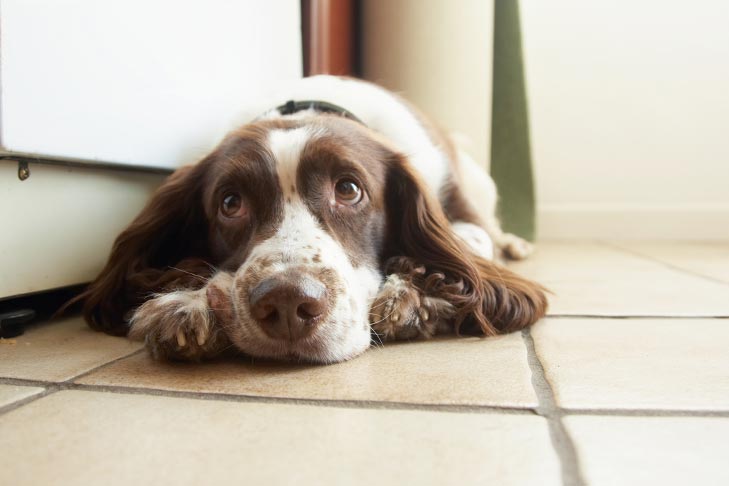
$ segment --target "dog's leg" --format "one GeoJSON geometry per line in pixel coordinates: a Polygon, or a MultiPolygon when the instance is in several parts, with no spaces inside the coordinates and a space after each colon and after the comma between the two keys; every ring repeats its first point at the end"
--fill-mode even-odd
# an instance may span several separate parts
{"type": "Polygon", "coordinates": [[[490,236],[483,228],[475,224],[461,221],[456,221],[450,225],[454,233],[466,243],[473,253],[488,260],[493,260],[494,256],[494,245],[490,236]]]}
{"type": "Polygon", "coordinates": [[[485,170],[481,167],[464,151],[458,149],[458,167],[461,182],[460,186],[464,194],[477,214],[497,251],[493,252],[496,258],[503,256],[509,259],[520,260],[529,256],[533,250],[532,244],[523,239],[510,233],[504,233],[496,214],[498,194],[496,186],[493,180],[485,170]]]}
{"type": "Polygon", "coordinates": [[[197,290],[177,290],[157,295],[136,309],[130,321],[129,338],[137,340],[143,340],[150,354],[157,359],[199,360],[216,356],[231,345],[227,336],[217,321],[208,299],[208,289],[214,285],[229,288],[233,278],[227,273],[219,273],[210,279],[205,287],[197,290]]]}
{"type": "Polygon", "coordinates": [[[401,258],[394,269],[391,265],[390,272],[373,302],[370,309],[370,319],[371,327],[381,340],[411,339],[421,337],[428,338],[435,335],[452,331],[452,326],[448,325],[455,312],[454,307],[444,299],[425,295],[415,281],[418,277],[422,277],[425,272],[425,267],[416,263],[410,259],[401,258]]]}

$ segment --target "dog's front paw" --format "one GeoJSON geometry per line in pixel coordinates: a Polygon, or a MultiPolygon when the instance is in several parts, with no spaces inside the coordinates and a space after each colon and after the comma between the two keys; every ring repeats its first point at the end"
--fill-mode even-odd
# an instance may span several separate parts
{"type": "Polygon", "coordinates": [[[520,237],[510,233],[505,233],[502,238],[499,245],[505,257],[512,260],[523,260],[533,253],[533,245],[520,237]]]}
{"type": "Polygon", "coordinates": [[[227,347],[225,334],[216,326],[213,314],[208,304],[205,289],[194,291],[176,291],[161,295],[146,302],[136,310],[131,320],[129,335],[130,339],[143,340],[147,349],[155,359],[175,359],[196,360],[214,356],[227,347]]]}
{"type": "Polygon", "coordinates": [[[449,319],[453,317],[455,310],[451,304],[442,299],[424,296],[407,278],[397,274],[391,274],[386,280],[370,308],[370,321],[372,330],[383,340],[408,339],[419,337],[431,337],[436,334],[449,319]]]}

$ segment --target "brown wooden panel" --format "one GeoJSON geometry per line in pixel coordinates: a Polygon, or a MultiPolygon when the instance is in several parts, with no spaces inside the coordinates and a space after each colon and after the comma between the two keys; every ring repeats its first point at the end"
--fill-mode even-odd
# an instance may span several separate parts
{"type": "Polygon", "coordinates": [[[355,0],[302,0],[302,28],[304,55],[304,75],[324,74],[355,75],[354,67],[355,59],[354,51],[355,45],[355,0]]]}

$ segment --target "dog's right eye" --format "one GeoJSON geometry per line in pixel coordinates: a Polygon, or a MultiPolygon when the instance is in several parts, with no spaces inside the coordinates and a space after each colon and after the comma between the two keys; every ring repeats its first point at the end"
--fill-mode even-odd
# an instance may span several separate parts
{"type": "Polygon", "coordinates": [[[337,203],[347,206],[352,206],[358,203],[362,200],[363,196],[362,190],[355,180],[348,178],[342,178],[335,183],[335,198],[337,203]]]}
{"type": "Polygon", "coordinates": [[[240,195],[236,193],[226,193],[223,197],[221,202],[220,211],[223,216],[227,218],[237,218],[246,215],[247,209],[240,195]]]}

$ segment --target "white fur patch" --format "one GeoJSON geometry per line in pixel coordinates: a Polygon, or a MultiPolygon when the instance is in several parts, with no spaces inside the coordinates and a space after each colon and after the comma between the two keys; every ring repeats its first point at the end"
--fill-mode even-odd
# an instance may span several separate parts
{"type": "Polygon", "coordinates": [[[212,326],[212,320],[206,295],[206,289],[194,290],[196,291],[186,290],[174,291],[162,294],[157,294],[154,298],[147,301],[135,311],[130,321],[130,329],[129,336],[134,339],[142,339],[154,329],[161,339],[167,341],[176,339],[181,348],[187,344],[184,335],[188,330],[194,333],[198,345],[204,345],[212,326]]]}
{"type": "Polygon", "coordinates": [[[291,196],[292,192],[291,187],[296,188],[296,176],[301,154],[306,145],[316,134],[308,127],[301,127],[296,129],[284,130],[273,130],[269,133],[268,140],[269,147],[276,161],[276,165],[280,183],[284,196],[291,196]]]}
{"type": "Polygon", "coordinates": [[[196,291],[175,291],[163,294],[157,294],[156,298],[159,304],[166,305],[175,304],[180,312],[190,312],[194,310],[206,309],[207,302],[204,290],[198,290],[196,291]]]}
{"type": "Polygon", "coordinates": [[[400,275],[394,273],[389,275],[388,275],[383,285],[383,289],[389,289],[390,293],[397,295],[406,291],[409,287],[409,283],[404,280],[400,275]]]}
{"type": "Polygon", "coordinates": [[[456,235],[466,242],[474,253],[488,260],[492,260],[494,256],[494,248],[492,240],[486,231],[480,227],[471,223],[461,222],[455,222],[450,226],[456,235]]]}

